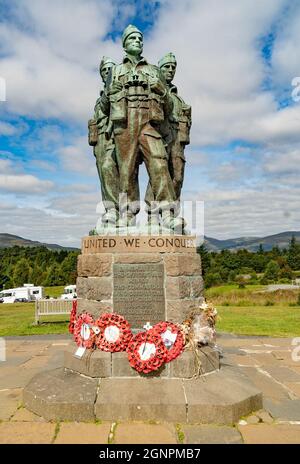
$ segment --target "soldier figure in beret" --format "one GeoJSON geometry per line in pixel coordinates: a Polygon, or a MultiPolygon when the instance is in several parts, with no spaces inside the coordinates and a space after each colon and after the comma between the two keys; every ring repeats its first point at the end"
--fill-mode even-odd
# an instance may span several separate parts
{"type": "Polygon", "coordinates": [[[159,208],[163,225],[174,230],[178,227],[182,227],[183,220],[174,215],[176,197],[168,166],[168,158],[162,137],[161,129],[162,123],[172,115],[172,102],[165,79],[158,67],[150,64],[142,57],[143,45],[143,34],[135,26],[129,25],[125,30],[122,37],[123,46],[126,53],[122,64],[113,67],[106,84],[105,91],[101,98],[101,109],[110,119],[113,125],[113,132],[116,151],[116,155],[120,176],[120,193],[126,199],[121,206],[119,226],[126,226],[135,224],[135,217],[139,210],[138,170],[140,162],[145,162],[155,202],[159,202],[159,208]]]}
{"type": "MultiPolygon", "coordinates": [[[[119,193],[119,174],[116,161],[115,150],[111,124],[107,115],[103,113],[100,106],[101,96],[104,91],[100,91],[100,96],[96,102],[94,113],[94,119],[89,121],[89,144],[94,146],[94,153],[96,160],[96,164],[101,185],[102,199],[106,211],[102,217],[102,224],[115,224],[118,217],[119,193]]],[[[99,70],[104,85],[112,68],[115,64],[111,58],[103,57],[100,64],[99,70]]]]}
{"type": "Polygon", "coordinates": [[[177,64],[175,56],[173,53],[168,53],[160,60],[158,64],[167,82],[173,103],[173,109],[172,114],[169,120],[172,137],[172,142],[168,145],[169,161],[169,167],[174,186],[176,197],[176,201],[180,199],[184,176],[185,160],[184,150],[186,145],[190,143],[191,113],[191,106],[187,105],[184,101],[178,94],[177,87],[172,82],[175,76],[177,64]]]}

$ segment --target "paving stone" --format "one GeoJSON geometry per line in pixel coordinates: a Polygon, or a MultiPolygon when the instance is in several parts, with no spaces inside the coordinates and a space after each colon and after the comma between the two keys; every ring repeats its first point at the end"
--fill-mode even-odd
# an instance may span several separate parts
{"type": "Polygon", "coordinates": [[[262,408],[262,397],[260,392],[252,383],[246,375],[241,372],[238,368],[224,367],[219,370],[196,380],[185,380],[183,381],[188,407],[188,421],[191,423],[213,423],[222,425],[229,424],[233,424],[238,421],[240,417],[262,408]]]}
{"type": "Polygon", "coordinates": [[[6,422],[0,424],[0,444],[50,444],[53,438],[55,430],[55,424],[47,423],[21,422],[6,422]]]}
{"type": "Polygon", "coordinates": [[[281,382],[300,382],[300,374],[297,373],[287,367],[281,366],[269,366],[264,368],[272,377],[281,382]]]}
{"type": "Polygon", "coordinates": [[[49,342],[44,342],[32,340],[29,341],[21,343],[14,351],[17,353],[20,352],[40,352],[48,348],[50,344],[49,342]]]}
{"type": "Polygon", "coordinates": [[[25,369],[21,367],[16,369],[15,367],[9,367],[5,368],[0,368],[0,384],[2,389],[6,388],[11,389],[17,388],[21,388],[25,387],[32,377],[40,371],[40,369],[25,369]]]}
{"type": "Polygon", "coordinates": [[[32,357],[32,355],[28,353],[22,356],[21,357],[19,352],[16,356],[16,353],[10,354],[12,353],[7,353],[6,357],[6,361],[0,363],[0,371],[1,373],[1,368],[6,367],[17,367],[25,363],[31,359],[32,357]]]}
{"type": "Polygon", "coordinates": [[[45,420],[44,418],[33,413],[25,408],[22,408],[18,409],[11,419],[11,421],[22,422],[45,422],[45,420]]]}
{"type": "Polygon", "coordinates": [[[64,354],[64,367],[88,376],[95,378],[100,378],[107,377],[111,376],[112,371],[111,368],[111,353],[105,352],[99,350],[91,351],[87,350],[82,358],[77,358],[74,354],[77,347],[74,343],[75,347],[73,352],[65,351],[64,354]]]}
{"type": "Polygon", "coordinates": [[[185,437],[184,442],[186,444],[241,444],[243,443],[241,435],[238,430],[232,427],[224,426],[198,425],[190,426],[184,425],[180,428],[183,432],[185,437]]]}
{"type": "Polygon", "coordinates": [[[31,368],[35,368],[39,369],[44,367],[49,362],[50,358],[49,356],[33,356],[29,361],[25,362],[22,366],[22,368],[26,369],[31,368]]]}
{"type": "Polygon", "coordinates": [[[266,337],[264,338],[258,337],[258,340],[263,344],[271,345],[274,346],[281,347],[285,348],[286,347],[290,348],[291,346],[292,338],[286,337],[288,338],[284,338],[266,337]]]}
{"type": "Polygon", "coordinates": [[[186,420],[186,405],[184,393],[181,380],[173,379],[151,378],[128,378],[124,379],[116,378],[110,379],[102,379],[95,408],[97,418],[106,421],[129,421],[133,420],[150,421],[181,422],[186,420]]]}
{"type": "Polygon", "coordinates": [[[239,430],[242,435],[245,444],[300,444],[300,426],[296,425],[292,425],[280,424],[276,425],[262,424],[255,425],[238,426],[239,430]]]}
{"type": "Polygon", "coordinates": [[[294,394],[300,398],[300,383],[292,382],[284,382],[284,383],[294,394]]]}
{"type": "Polygon", "coordinates": [[[40,373],[33,378],[23,391],[23,401],[26,408],[48,420],[58,420],[85,421],[94,420],[94,404],[96,397],[98,382],[96,379],[92,379],[66,369],[62,368],[40,373]]]}
{"type": "Polygon", "coordinates": [[[240,369],[242,369],[248,376],[258,389],[263,392],[264,397],[268,398],[272,398],[278,400],[288,399],[289,397],[287,391],[274,380],[266,375],[260,372],[256,368],[250,367],[244,367],[240,369]]]}
{"type": "Polygon", "coordinates": [[[112,254],[110,253],[105,254],[104,252],[100,254],[82,254],[78,256],[77,265],[78,277],[88,277],[92,276],[95,277],[110,276],[112,273],[112,254]]]}
{"type": "MultiPolygon", "coordinates": [[[[261,364],[253,357],[249,355],[228,355],[227,357],[234,363],[240,366],[253,366],[253,367],[257,366],[261,366],[261,364]]],[[[227,348],[226,350],[226,354],[228,354],[227,352],[227,348]]]]}
{"type": "Polygon", "coordinates": [[[108,438],[111,424],[109,423],[100,424],[78,423],[62,423],[58,434],[55,440],[54,444],[104,444],[108,443],[108,438]]]}
{"type": "Polygon", "coordinates": [[[22,389],[2,389],[4,390],[0,390],[0,420],[9,420],[11,416],[15,413],[22,400],[22,389]]]}
{"type": "Polygon", "coordinates": [[[256,364],[263,366],[267,366],[278,365],[278,360],[270,353],[254,353],[250,355],[255,358],[256,362],[256,364]]]}
{"type": "Polygon", "coordinates": [[[176,444],[175,428],[170,425],[153,424],[133,423],[120,423],[116,429],[114,443],[117,444],[176,444]]]}
{"type": "Polygon", "coordinates": [[[271,414],[273,418],[280,420],[295,421],[300,421],[300,399],[294,400],[284,400],[280,402],[275,402],[268,398],[264,399],[264,408],[271,414]]]}
{"type": "Polygon", "coordinates": [[[255,338],[247,339],[240,338],[236,337],[236,339],[234,336],[227,338],[225,338],[224,334],[218,334],[218,341],[220,345],[220,346],[244,349],[259,350],[259,348],[252,345],[257,345],[257,344],[262,346],[255,338]]]}

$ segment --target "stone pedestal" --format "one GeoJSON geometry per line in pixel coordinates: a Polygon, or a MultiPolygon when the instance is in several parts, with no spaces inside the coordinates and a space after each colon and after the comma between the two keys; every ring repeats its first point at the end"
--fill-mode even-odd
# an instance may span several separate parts
{"type": "Polygon", "coordinates": [[[78,259],[78,277],[77,282],[78,312],[89,312],[95,319],[105,312],[115,312],[124,316],[129,322],[134,330],[141,330],[144,324],[149,321],[153,325],[159,321],[166,320],[173,322],[182,323],[192,311],[202,303],[203,279],[201,273],[201,262],[200,255],[196,253],[195,238],[187,236],[120,236],[104,237],[85,237],[82,242],[82,253],[78,259]]]}
{"type": "MultiPolygon", "coordinates": [[[[99,419],[113,421],[132,420],[201,423],[234,424],[242,417],[262,407],[262,395],[236,367],[220,366],[219,354],[210,347],[205,347],[195,353],[186,351],[179,357],[157,371],[147,375],[141,375],[130,367],[126,353],[87,352],[81,359],[76,358],[73,353],[65,352],[64,367],[36,375],[24,390],[24,403],[27,408],[49,420],[63,420],[82,421],[99,419]]],[[[133,331],[141,330],[146,322],[155,323],[164,320],[181,324],[202,301],[203,282],[200,256],[196,253],[195,238],[184,236],[109,236],[85,237],[82,242],[82,253],[78,259],[78,271],[77,288],[79,313],[88,312],[96,319],[104,312],[115,312],[123,315],[131,324],[133,331]]]]}

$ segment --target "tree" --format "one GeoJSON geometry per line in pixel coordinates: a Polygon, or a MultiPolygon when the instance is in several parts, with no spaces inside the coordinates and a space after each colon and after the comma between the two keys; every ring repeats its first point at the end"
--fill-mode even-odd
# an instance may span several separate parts
{"type": "Polygon", "coordinates": [[[289,246],[287,256],[287,261],[292,270],[299,270],[300,268],[300,244],[296,242],[296,240],[295,236],[292,236],[289,246]]]}
{"type": "Polygon", "coordinates": [[[197,248],[197,252],[199,253],[201,257],[202,267],[203,277],[207,273],[210,267],[211,263],[210,255],[205,245],[203,243],[201,246],[197,248]]]}
{"type": "Polygon", "coordinates": [[[54,263],[49,269],[47,275],[45,286],[52,286],[65,285],[65,278],[61,270],[61,266],[57,263],[54,263]]]}
{"type": "Polygon", "coordinates": [[[280,268],[277,262],[273,260],[271,260],[266,267],[266,269],[264,275],[264,279],[274,282],[278,279],[280,268]]]}
{"type": "Polygon", "coordinates": [[[31,269],[28,262],[26,258],[21,258],[16,265],[14,269],[13,276],[13,278],[14,286],[18,287],[24,285],[24,283],[28,282],[31,270],[31,269]]]}

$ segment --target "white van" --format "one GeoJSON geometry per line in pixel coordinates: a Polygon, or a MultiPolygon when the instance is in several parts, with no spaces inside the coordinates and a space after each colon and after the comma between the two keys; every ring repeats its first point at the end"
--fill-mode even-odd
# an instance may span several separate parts
{"type": "Polygon", "coordinates": [[[24,287],[25,287],[29,289],[30,297],[31,297],[31,301],[36,301],[34,300],[42,299],[44,296],[44,287],[40,286],[34,286],[34,284],[24,284],[23,288],[24,287]]]}
{"type": "Polygon", "coordinates": [[[75,299],[77,298],[76,289],[76,285],[69,285],[64,288],[64,292],[61,296],[60,298],[64,300],[70,300],[75,299]]]}
{"type": "Polygon", "coordinates": [[[0,303],[4,303],[27,302],[32,300],[31,299],[29,289],[24,287],[19,288],[11,289],[4,290],[0,292],[0,303]]]}
{"type": "Polygon", "coordinates": [[[24,286],[16,288],[4,290],[0,291],[0,303],[28,302],[37,300],[38,299],[43,298],[43,287],[39,286],[35,286],[32,284],[24,284],[24,286]]]}

